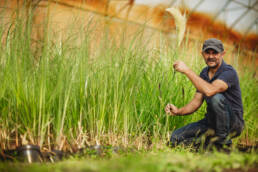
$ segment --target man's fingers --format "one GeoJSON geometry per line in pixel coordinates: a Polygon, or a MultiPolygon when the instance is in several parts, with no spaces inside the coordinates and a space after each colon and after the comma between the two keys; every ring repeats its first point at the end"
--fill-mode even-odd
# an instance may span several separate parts
{"type": "Polygon", "coordinates": [[[173,67],[177,72],[179,67],[179,66],[176,62],[173,66],[173,67]]]}
{"type": "Polygon", "coordinates": [[[168,107],[165,109],[166,113],[170,113],[170,108],[168,107]]]}
{"type": "Polygon", "coordinates": [[[165,112],[170,115],[173,115],[175,113],[173,112],[174,110],[173,106],[174,107],[172,104],[168,104],[165,108],[165,112]]]}
{"type": "Polygon", "coordinates": [[[165,112],[168,113],[170,113],[170,108],[171,110],[170,105],[169,103],[165,108],[165,112]]]}

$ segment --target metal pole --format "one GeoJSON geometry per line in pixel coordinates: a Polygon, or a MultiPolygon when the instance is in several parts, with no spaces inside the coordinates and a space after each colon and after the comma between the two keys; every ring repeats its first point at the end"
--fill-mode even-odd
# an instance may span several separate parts
{"type": "Polygon", "coordinates": [[[244,33],[244,35],[247,35],[250,31],[252,27],[256,24],[257,26],[258,22],[258,18],[252,22],[248,27],[244,33]]]}
{"type": "Polygon", "coordinates": [[[227,1],[223,7],[219,10],[213,18],[213,20],[216,20],[217,18],[220,14],[220,13],[224,11],[231,2],[233,0],[227,0],[227,1]]]}

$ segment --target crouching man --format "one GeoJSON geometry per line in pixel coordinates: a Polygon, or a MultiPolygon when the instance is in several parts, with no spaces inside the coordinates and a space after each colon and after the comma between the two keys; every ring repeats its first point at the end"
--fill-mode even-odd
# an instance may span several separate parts
{"type": "MultiPolygon", "coordinates": [[[[169,145],[174,146],[179,144],[183,144],[187,145],[192,144],[208,131],[213,131],[214,133],[212,137],[214,139],[209,139],[209,144],[211,140],[213,140],[212,144],[219,148],[225,145],[231,145],[231,139],[240,135],[244,127],[243,113],[243,109],[241,97],[241,92],[239,84],[239,80],[236,72],[233,67],[227,64],[222,60],[225,53],[223,45],[221,41],[214,38],[212,38],[205,41],[202,48],[202,55],[207,65],[202,71],[198,77],[191,69],[187,67],[185,63],[181,61],[176,61],[173,65],[175,70],[187,76],[193,84],[197,90],[192,100],[188,104],[183,107],[179,108],[172,104],[168,104],[165,108],[166,113],[172,116],[181,116],[190,114],[196,111],[202,104],[204,99],[207,104],[207,112],[204,118],[201,120],[187,125],[174,131],[171,136],[169,145]]],[[[206,145],[207,143],[207,137],[206,139],[206,145]]]]}

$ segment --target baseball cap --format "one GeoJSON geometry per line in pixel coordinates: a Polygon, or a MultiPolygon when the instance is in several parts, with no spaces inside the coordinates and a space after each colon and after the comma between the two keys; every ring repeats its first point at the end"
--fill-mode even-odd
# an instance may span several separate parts
{"type": "Polygon", "coordinates": [[[211,38],[207,40],[205,40],[204,44],[203,42],[202,52],[203,52],[207,50],[208,49],[213,49],[218,52],[219,52],[219,53],[224,51],[223,43],[219,40],[215,38],[211,38]]]}

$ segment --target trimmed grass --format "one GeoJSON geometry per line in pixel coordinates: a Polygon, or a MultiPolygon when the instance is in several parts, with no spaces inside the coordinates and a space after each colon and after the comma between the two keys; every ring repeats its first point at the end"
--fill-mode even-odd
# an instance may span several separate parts
{"type": "Polygon", "coordinates": [[[212,171],[218,172],[222,171],[226,169],[233,169],[237,170],[246,171],[249,169],[258,169],[258,156],[255,152],[247,154],[248,153],[231,152],[233,153],[228,154],[217,152],[213,152],[195,153],[188,150],[183,149],[179,148],[180,149],[167,149],[147,151],[142,151],[131,153],[119,155],[113,155],[109,158],[105,157],[100,158],[98,157],[78,158],[74,157],[54,164],[49,163],[43,164],[32,164],[10,163],[0,163],[0,171],[7,171],[5,172],[18,171],[22,172],[25,171],[54,171],[52,172],[67,171],[81,172],[83,171],[96,172],[101,171],[106,172],[110,171],[117,172],[125,171],[132,172],[164,172],[173,171],[178,172],[201,171],[205,172],[212,171]]]}

